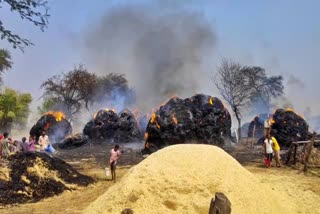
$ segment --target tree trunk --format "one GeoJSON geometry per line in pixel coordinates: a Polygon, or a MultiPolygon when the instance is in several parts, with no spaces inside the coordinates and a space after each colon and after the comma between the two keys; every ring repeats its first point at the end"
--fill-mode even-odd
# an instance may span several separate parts
{"type": "Polygon", "coordinates": [[[239,142],[241,142],[241,137],[242,139],[241,132],[241,119],[236,113],[236,117],[238,122],[238,134],[239,142]]]}

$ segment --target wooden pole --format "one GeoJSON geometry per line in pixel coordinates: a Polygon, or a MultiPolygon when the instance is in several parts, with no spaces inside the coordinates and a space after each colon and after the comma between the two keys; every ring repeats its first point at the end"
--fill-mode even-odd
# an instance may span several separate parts
{"type": "Polygon", "coordinates": [[[293,147],[292,143],[291,145],[288,152],[286,161],[286,165],[288,165],[291,158],[293,147]]]}
{"type": "Polygon", "coordinates": [[[298,145],[296,144],[294,144],[294,156],[293,154],[294,158],[294,166],[296,163],[296,157],[298,145]]]}
{"type": "Polygon", "coordinates": [[[251,142],[251,147],[253,147],[253,143],[255,135],[256,127],[256,125],[254,125],[253,130],[251,142]]]}
{"type": "Polygon", "coordinates": [[[306,154],[304,168],[304,173],[307,173],[308,169],[308,164],[310,155],[312,151],[316,136],[316,133],[314,132],[310,143],[308,149],[307,153],[306,154]]]}

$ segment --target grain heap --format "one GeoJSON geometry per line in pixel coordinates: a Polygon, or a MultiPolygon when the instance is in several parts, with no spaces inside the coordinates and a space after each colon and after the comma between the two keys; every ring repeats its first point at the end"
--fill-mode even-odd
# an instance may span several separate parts
{"type": "Polygon", "coordinates": [[[219,191],[225,193],[231,202],[232,213],[293,213],[289,207],[293,206],[281,193],[274,194],[272,188],[264,184],[245,169],[234,159],[221,149],[215,146],[209,145],[202,145],[182,144],[167,147],[151,155],[139,164],[129,170],[128,174],[121,179],[120,182],[109,188],[106,192],[85,209],[84,213],[119,213],[126,208],[130,208],[136,213],[208,213],[210,202],[215,193],[219,191]]]}

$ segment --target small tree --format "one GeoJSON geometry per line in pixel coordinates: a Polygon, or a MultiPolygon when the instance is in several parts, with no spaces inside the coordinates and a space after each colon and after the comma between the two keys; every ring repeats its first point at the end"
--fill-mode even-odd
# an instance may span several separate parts
{"type": "Polygon", "coordinates": [[[255,67],[243,66],[230,60],[223,60],[219,68],[217,73],[214,77],[215,84],[219,91],[221,95],[226,101],[230,106],[235,115],[238,122],[238,130],[239,138],[241,138],[241,121],[244,112],[250,108],[253,101],[258,97],[264,100],[267,106],[269,105],[271,97],[279,96],[283,93],[282,76],[277,76],[267,77],[265,70],[259,67],[255,67]]]}
{"type": "Polygon", "coordinates": [[[32,101],[32,99],[31,94],[27,93],[25,94],[21,94],[14,90],[9,88],[5,89],[4,94],[0,94],[0,130],[3,131],[9,131],[12,129],[13,125],[15,125],[19,127],[24,127],[27,123],[28,117],[30,112],[29,107],[29,106],[32,101]]]}
{"type": "MultiPolygon", "coordinates": [[[[49,13],[48,15],[48,10],[47,1],[41,0],[0,0],[0,10],[2,8],[1,4],[7,4],[10,8],[10,10],[17,13],[21,18],[30,22],[39,27],[43,31],[46,26],[47,28],[49,13]]],[[[14,48],[19,47],[22,51],[24,46],[32,45],[31,41],[23,38],[9,30],[4,26],[2,20],[0,20],[0,37],[2,40],[5,39],[12,44],[14,48]]]]}

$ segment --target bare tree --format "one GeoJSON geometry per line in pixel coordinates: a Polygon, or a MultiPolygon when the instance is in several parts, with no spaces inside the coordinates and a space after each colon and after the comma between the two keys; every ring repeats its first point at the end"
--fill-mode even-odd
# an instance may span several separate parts
{"type": "Polygon", "coordinates": [[[94,92],[94,89],[97,82],[97,78],[95,74],[90,73],[81,65],[64,74],[54,76],[45,81],[40,87],[45,89],[44,96],[46,99],[55,100],[56,104],[60,105],[65,112],[68,118],[71,119],[73,115],[79,112],[83,106],[83,105],[87,106],[94,92]]]}
{"type": "MultiPolygon", "coordinates": [[[[47,5],[48,2],[44,0],[0,0],[0,9],[2,8],[1,4],[7,4],[12,12],[16,12],[21,18],[30,22],[39,27],[43,31],[46,26],[47,28],[49,14],[48,13],[49,9],[47,5]]],[[[0,38],[5,39],[12,44],[14,48],[19,47],[22,51],[25,46],[32,45],[32,42],[30,40],[23,38],[9,30],[5,27],[2,20],[0,20],[0,38]]]]}
{"type": "Polygon", "coordinates": [[[226,101],[230,106],[235,115],[238,122],[238,128],[239,138],[241,138],[241,121],[244,112],[250,108],[252,103],[254,99],[258,97],[264,100],[268,106],[271,98],[283,94],[282,76],[277,76],[267,77],[265,70],[259,67],[255,67],[243,66],[230,60],[224,59],[218,69],[218,71],[214,77],[214,82],[219,91],[221,95],[226,101]]]}

